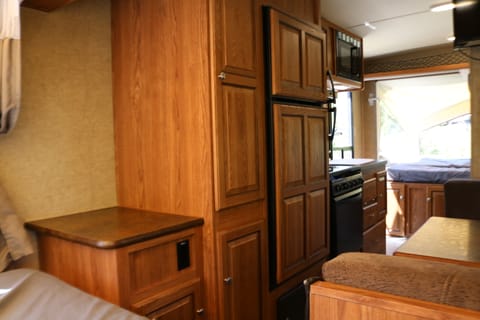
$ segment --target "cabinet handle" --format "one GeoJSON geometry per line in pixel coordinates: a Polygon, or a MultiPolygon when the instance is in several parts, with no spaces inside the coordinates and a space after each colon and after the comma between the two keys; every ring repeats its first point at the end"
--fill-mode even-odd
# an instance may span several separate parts
{"type": "Polygon", "coordinates": [[[431,197],[427,197],[427,199],[426,199],[428,202],[431,201],[431,197]]]}
{"type": "Polygon", "coordinates": [[[223,280],[226,285],[227,283],[227,285],[231,284],[232,281],[232,277],[225,277],[227,278],[223,278],[225,279],[223,280]]]}
{"type": "Polygon", "coordinates": [[[399,198],[401,199],[399,200],[401,200],[405,199],[404,198],[403,194],[402,196],[401,194],[399,198]]]}
{"type": "Polygon", "coordinates": [[[204,308],[200,308],[196,310],[196,313],[199,315],[203,315],[204,311],[204,308]]]}
{"type": "Polygon", "coordinates": [[[220,80],[225,80],[226,78],[226,73],[224,72],[220,72],[220,75],[219,73],[218,77],[220,80]]]}

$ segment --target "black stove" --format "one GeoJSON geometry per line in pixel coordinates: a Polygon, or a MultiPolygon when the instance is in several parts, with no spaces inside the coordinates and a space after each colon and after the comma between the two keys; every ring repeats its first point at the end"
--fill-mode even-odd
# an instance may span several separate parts
{"type": "Polygon", "coordinates": [[[352,251],[361,251],[363,246],[363,218],[362,199],[363,179],[360,167],[356,166],[351,166],[341,165],[339,166],[330,166],[330,191],[331,213],[331,223],[330,227],[331,233],[331,256],[332,258],[341,253],[352,251]]]}

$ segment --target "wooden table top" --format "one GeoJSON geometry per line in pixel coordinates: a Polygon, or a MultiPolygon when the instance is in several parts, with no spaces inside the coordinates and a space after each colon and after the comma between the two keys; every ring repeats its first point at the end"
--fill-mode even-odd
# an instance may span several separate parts
{"type": "Polygon", "coordinates": [[[409,256],[413,257],[447,262],[465,265],[469,266],[480,267],[480,220],[461,219],[442,217],[431,217],[401,246],[398,249],[394,254],[400,256],[409,256]]]}
{"type": "Polygon", "coordinates": [[[199,218],[119,207],[113,207],[35,221],[26,222],[25,226],[41,235],[45,234],[99,248],[106,249],[116,248],[147,240],[197,226],[203,225],[203,219],[199,218]]]}

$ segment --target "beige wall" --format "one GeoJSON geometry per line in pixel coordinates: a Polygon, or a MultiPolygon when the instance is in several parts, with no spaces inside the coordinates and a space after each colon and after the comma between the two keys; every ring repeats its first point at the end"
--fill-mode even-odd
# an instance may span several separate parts
{"type": "Polygon", "coordinates": [[[50,13],[46,13],[26,8],[21,10],[22,30],[22,106],[16,128],[8,136],[0,136],[0,181],[8,192],[17,211],[26,221],[116,205],[112,99],[110,27],[110,2],[106,0],[84,0],[76,2],[50,13]]]}

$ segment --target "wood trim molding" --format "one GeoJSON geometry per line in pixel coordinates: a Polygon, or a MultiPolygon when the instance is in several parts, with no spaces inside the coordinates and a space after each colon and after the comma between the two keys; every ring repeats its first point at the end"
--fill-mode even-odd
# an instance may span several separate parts
{"type": "Polygon", "coordinates": [[[445,65],[439,66],[429,67],[412,69],[406,70],[402,70],[386,72],[370,73],[364,76],[365,81],[379,80],[399,78],[415,76],[428,75],[436,74],[449,73],[457,71],[461,69],[470,69],[470,63],[458,63],[456,64],[445,65]]]}

